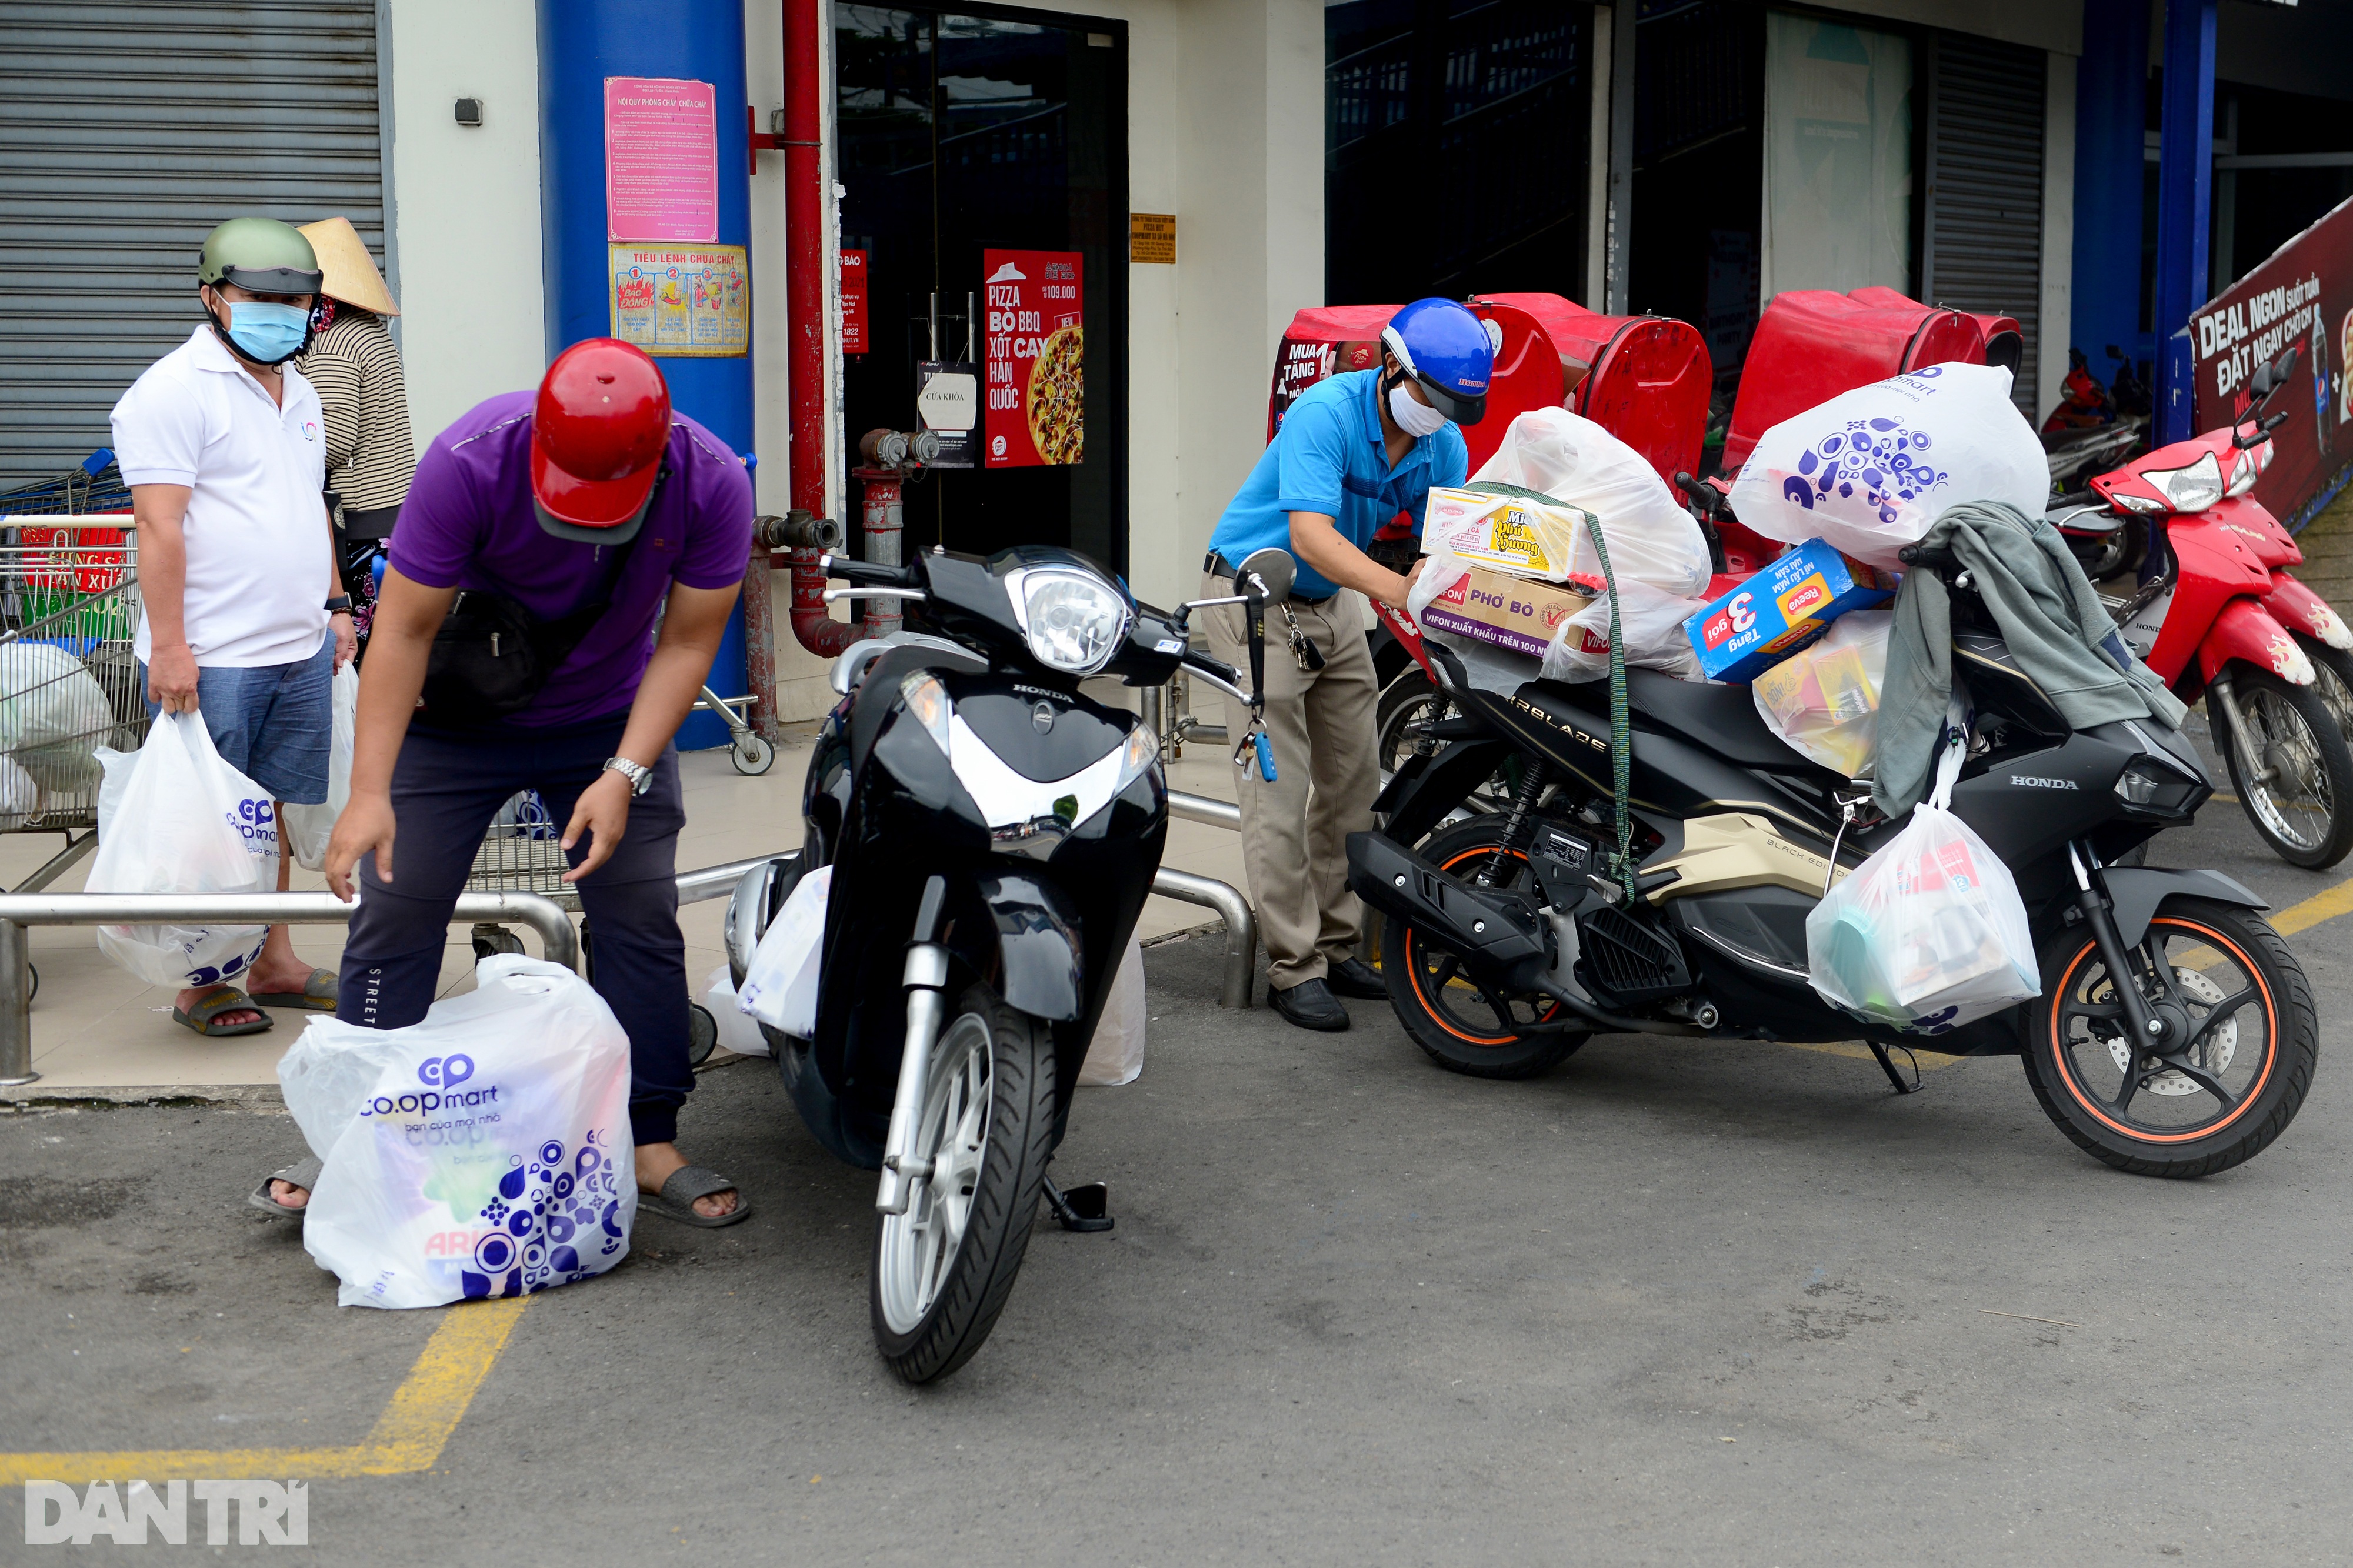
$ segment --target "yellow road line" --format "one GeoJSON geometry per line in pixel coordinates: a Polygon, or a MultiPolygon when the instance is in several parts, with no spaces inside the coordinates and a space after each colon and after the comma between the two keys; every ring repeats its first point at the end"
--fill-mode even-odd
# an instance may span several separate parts
{"type": "Polygon", "coordinates": [[[431,1468],[497,1359],[531,1298],[468,1303],[448,1312],[364,1441],[357,1446],[319,1448],[25,1453],[0,1454],[0,1487],[37,1479],[72,1482],[188,1479],[321,1479],[409,1474],[431,1468]]]}
{"type": "Polygon", "coordinates": [[[2283,936],[2294,934],[2353,910],[2353,878],[2277,913],[2269,922],[2283,936]]]}

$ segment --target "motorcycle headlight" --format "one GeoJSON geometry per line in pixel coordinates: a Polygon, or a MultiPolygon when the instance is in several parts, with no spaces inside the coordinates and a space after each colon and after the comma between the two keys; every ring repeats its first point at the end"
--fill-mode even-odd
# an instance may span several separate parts
{"type": "Polygon", "coordinates": [[[2239,497],[2252,489],[2259,476],[2260,472],[2253,452],[2250,450],[2238,453],[2233,476],[2224,492],[2227,497],[2239,497]]]}
{"type": "Polygon", "coordinates": [[[2221,499],[2225,491],[2219,461],[2211,449],[2185,468],[2143,472],[2140,477],[2165,495],[2176,512],[2189,513],[2204,510],[2221,499]]]}
{"type": "Polygon", "coordinates": [[[1008,574],[1006,589],[1034,658],[1050,668],[1074,675],[1091,675],[1107,664],[1125,638],[1134,613],[1121,594],[1095,574],[1066,567],[1023,570],[1008,574]]]}
{"type": "Polygon", "coordinates": [[[2167,504],[2160,500],[2118,490],[2110,497],[2114,503],[2139,515],[2158,515],[2168,511],[2167,504]]]}
{"type": "Polygon", "coordinates": [[[909,674],[901,682],[901,696],[908,712],[930,734],[944,754],[950,753],[950,721],[954,713],[953,701],[943,684],[930,673],[919,670],[909,674]]]}
{"type": "Polygon", "coordinates": [[[2141,815],[2171,817],[2184,816],[2200,805],[2210,791],[2203,783],[2189,779],[2144,755],[2128,762],[2114,787],[2120,799],[2141,815]]]}

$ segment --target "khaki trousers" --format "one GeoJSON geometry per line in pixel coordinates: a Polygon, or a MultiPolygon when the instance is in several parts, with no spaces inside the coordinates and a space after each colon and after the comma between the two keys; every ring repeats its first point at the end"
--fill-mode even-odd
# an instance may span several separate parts
{"type": "MultiPolygon", "coordinates": [[[[1372,827],[1378,777],[1375,736],[1377,682],[1364,629],[1361,596],[1345,589],[1321,605],[1293,603],[1293,614],[1327,661],[1319,672],[1303,671],[1289,648],[1281,610],[1268,611],[1263,727],[1272,743],[1278,781],[1264,783],[1254,759],[1237,771],[1244,858],[1260,931],[1269,952],[1271,988],[1282,991],[1317,978],[1354,955],[1362,925],[1362,905],[1346,886],[1345,837],[1372,827]]],[[[1248,687],[1248,656],[1243,606],[1224,605],[1202,611],[1199,619],[1213,656],[1234,666],[1248,687]]],[[[1229,735],[1238,742],[1249,722],[1248,707],[1229,696],[1225,700],[1229,735]]],[[[1231,582],[1205,576],[1201,597],[1231,594],[1231,582]]]]}

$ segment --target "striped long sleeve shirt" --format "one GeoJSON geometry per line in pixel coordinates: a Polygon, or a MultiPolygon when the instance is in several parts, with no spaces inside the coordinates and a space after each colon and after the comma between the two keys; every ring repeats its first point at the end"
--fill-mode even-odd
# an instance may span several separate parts
{"type": "Polygon", "coordinates": [[[396,506],[405,500],[417,466],[403,375],[397,350],[381,317],[342,305],[333,322],[314,342],[297,366],[318,390],[323,412],[327,487],[339,492],[345,512],[364,512],[396,506]]]}

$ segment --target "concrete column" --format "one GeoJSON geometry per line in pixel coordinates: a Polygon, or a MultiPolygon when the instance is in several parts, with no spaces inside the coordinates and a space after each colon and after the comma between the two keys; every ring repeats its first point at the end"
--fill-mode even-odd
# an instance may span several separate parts
{"type": "Polygon", "coordinates": [[[2149,9],[2146,0],[2084,0],[2083,53],[2076,63],[2072,294],[2070,337],[2054,347],[2080,347],[2103,382],[2113,375],[2105,348],[2113,344],[2130,352],[2139,329],[2145,110],[2149,9]]]}

